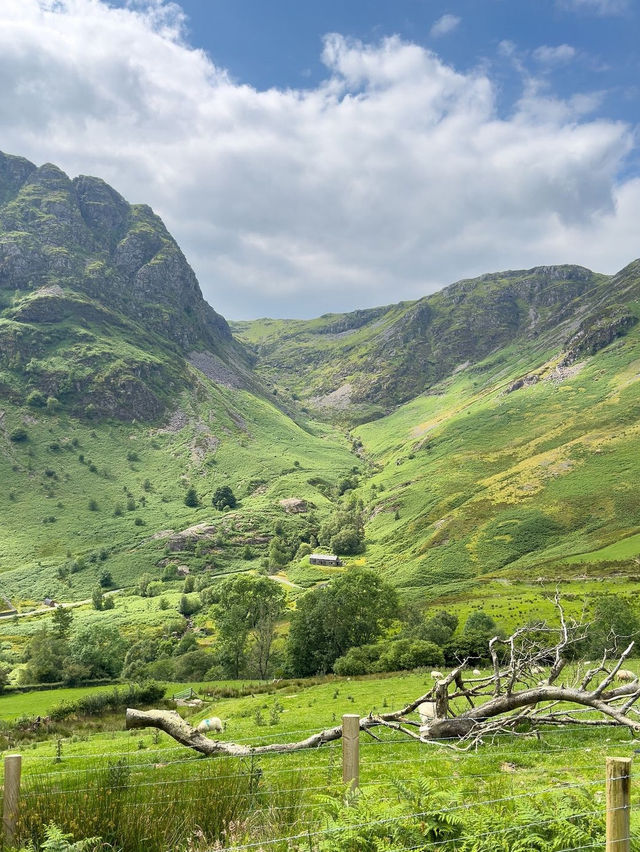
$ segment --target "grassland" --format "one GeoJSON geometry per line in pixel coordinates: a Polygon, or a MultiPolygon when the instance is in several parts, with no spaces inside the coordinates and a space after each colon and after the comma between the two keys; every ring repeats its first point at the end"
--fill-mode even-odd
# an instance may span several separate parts
{"type": "MultiPolygon", "coordinates": [[[[269,849],[346,849],[355,847],[336,845],[273,844],[274,837],[326,830],[344,832],[339,743],[294,755],[272,755],[251,759],[206,759],[193,755],[159,732],[110,730],[99,734],[79,733],[57,745],[54,741],[39,742],[24,750],[25,830],[37,834],[35,821],[53,818],[70,831],[99,832],[113,840],[125,837],[127,850],[146,848],[134,829],[134,819],[144,821],[142,810],[162,822],[170,801],[176,828],[190,828],[199,812],[209,832],[230,843],[270,841],[269,849]],[[221,820],[232,818],[235,828],[225,835],[204,817],[204,807],[221,820]],[[108,799],[121,818],[112,826],[103,804],[108,799]],[[220,803],[234,801],[235,815],[220,803]]],[[[630,756],[634,746],[625,733],[611,729],[581,730],[573,728],[546,730],[541,735],[499,736],[469,753],[455,753],[442,746],[424,746],[387,730],[378,733],[379,741],[361,734],[361,799],[352,803],[358,822],[380,818],[406,820],[410,813],[465,809],[460,815],[476,829],[507,832],[523,821],[517,806],[526,805],[529,821],[548,819],[568,806],[574,814],[587,807],[601,813],[605,756],[630,756]]],[[[417,672],[383,678],[330,679],[320,684],[279,684],[275,694],[222,699],[193,712],[192,721],[214,713],[225,720],[224,740],[260,743],[292,741],[336,722],[346,712],[362,714],[400,706],[432,686],[429,674],[417,672]]],[[[508,835],[497,845],[479,845],[478,850],[510,849],[508,835]]],[[[0,698],[0,713],[5,714],[14,697],[0,698]]],[[[156,849],[150,827],[145,822],[149,852],[156,849]]],[[[633,784],[634,803],[640,797],[633,784]]],[[[173,848],[184,848],[177,839],[173,848]]]]}

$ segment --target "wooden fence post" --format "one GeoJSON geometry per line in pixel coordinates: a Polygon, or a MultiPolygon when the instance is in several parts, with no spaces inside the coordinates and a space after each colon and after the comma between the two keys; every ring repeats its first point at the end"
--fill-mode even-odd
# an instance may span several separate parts
{"type": "Polygon", "coordinates": [[[606,758],[606,852],[630,852],[631,848],[630,833],[630,812],[631,758],[606,758]]]}
{"type": "Polygon", "coordinates": [[[19,808],[21,769],[22,756],[18,755],[7,755],[4,759],[4,781],[3,804],[3,827],[5,843],[9,846],[13,845],[15,841],[19,808]]]}
{"type": "Polygon", "coordinates": [[[359,787],[359,747],[360,717],[356,714],[345,714],[342,718],[342,753],[343,783],[350,784],[352,789],[359,787]]]}

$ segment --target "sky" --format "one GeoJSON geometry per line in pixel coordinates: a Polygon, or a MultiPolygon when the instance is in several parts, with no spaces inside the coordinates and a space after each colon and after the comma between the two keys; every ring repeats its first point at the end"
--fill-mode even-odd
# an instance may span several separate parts
{"type": "Polygon", "coordinates": [[[494,271],[575,262],[611,274],[640,255],[640,147],[638,134],[640,87],[640,2],[631,0],[281,0],[0,0],[0,150],[59,165],[71,176],[90,173],[104,178],[130,201],[149,203],[164,220],[195,270],[207,301],[228,318],[307,317],[418,298],[459,279],[494,271]]]}

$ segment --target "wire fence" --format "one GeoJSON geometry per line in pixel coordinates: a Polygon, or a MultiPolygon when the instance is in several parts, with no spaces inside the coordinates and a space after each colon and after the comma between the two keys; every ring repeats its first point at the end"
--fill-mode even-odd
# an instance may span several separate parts
{"type": "Polygon", "coordinates": [[[397,852],[408,850],[524,850],[528,847],[513,845],[529,832],[567,837],[566,846],[530,846],[565,851],[603,847],[605,824],[618,819],[615,852],[640,848],[630,826],[630,769],[604,775],[601,762],[591,763],[583,740],[578,746],[556,741],[554,734],[525,741],[532,749],[515,756],[514,741],[496,737],[492,748],[461,754],[427,748],[416,740],[399,740],[391,734],[375,741],[362,734],[354,744],[345,738],[313,751],[218,757],[214,760],[176,754],[182,746],[93,754],[48,756],[58,762],[48,771],[27,754],[15,796],[8,787],[6,758],[3,809],[5,831],[2,849],[12,849],[11,842],[41,839],[42,824],[52,820],[67,830],[102,836],[115,847],[134,852],[185,848],[185,835],[201,838],[193,850],[289,852],[349,852],[366,848],[397,852]],[[609,793],[625,785],[629,796],[622,803],[609,793]],[[566,753],[569,765],[550,767],[549,762],[566,753]],[[542,784],[543,773],[551,783],[542,784]]]}

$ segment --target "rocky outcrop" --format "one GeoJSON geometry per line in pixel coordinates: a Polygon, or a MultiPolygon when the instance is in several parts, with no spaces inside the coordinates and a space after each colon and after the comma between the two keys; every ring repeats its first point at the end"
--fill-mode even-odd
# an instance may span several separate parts
{"type": "Polygon", "coordinates": [[[80,176],[72,180],[52,163],[37,167],[23,159],[0,154],[0,287],[32,291],[53,283],[87,294],[174,341],[185,351],[193,347],[209,348],[224,360],[234,359],[247,360],[243,350],[233,339],[226,321],[205,302],[195,275],[177,244],[160,220],[147,205],[131,205],[115,190],[99,178],[80,176]]]}
{"type": "Polygon", "coordinates": [[[614,340],[627,334],[630,329],[638,323],[638,318],[634,315],[627,312],[623,312],[613,315],[590,318],[582,323],[577,333],[565,344],[566,354],[559,366],[568,366],[586,355],[593,355],[603,348],[611,344],[614,340]]]}

